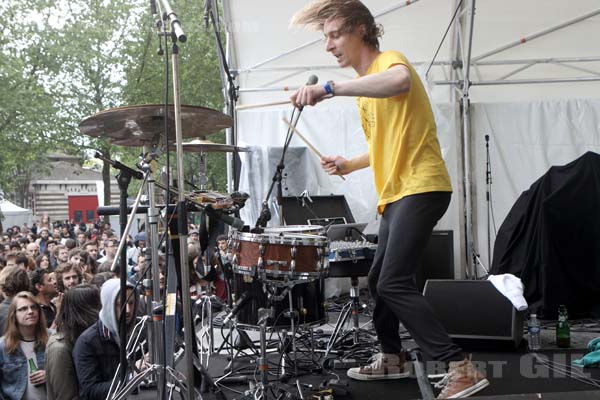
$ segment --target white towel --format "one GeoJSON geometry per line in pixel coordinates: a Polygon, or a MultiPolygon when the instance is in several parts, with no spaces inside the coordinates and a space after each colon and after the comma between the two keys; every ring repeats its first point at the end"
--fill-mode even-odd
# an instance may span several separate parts
{"type": "Polygon", "coordinates": [[[502,274],[500,275],[492,275],[487,278],[494,285],[496,289],[511,301],[511,302],[518,311],[524,311],[529,307],[523,295],[524,287],[521,279],[511,274],[502,274]]]}

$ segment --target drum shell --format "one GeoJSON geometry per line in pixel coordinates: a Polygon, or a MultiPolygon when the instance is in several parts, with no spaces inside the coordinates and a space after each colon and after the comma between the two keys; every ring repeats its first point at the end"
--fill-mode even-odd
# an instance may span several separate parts
{"type": "Polygon", "coordinates": [[[280,235],[276,234],[251,234],[239,232],[233,235],[231,244],[232,264],[238,272],[254,276],[258,273],[276,277],[287,276],[293,279],[312,279],[321,277],[326,275],[329,266],[328,255],[327,239],[318,235],[295,234],[280,235]]]}

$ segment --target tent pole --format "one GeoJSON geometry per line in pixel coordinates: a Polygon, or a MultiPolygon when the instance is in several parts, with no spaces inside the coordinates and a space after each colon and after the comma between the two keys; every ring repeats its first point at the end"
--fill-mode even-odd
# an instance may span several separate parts
{"type": "Polygon", "coordinates": [[[472,199],[471,164],[471,135],[470,112],[470,97],[469,99],[471,58],[473,37],[476,0],[468,0],[468,7],[467,46],[464,62],[464,73],[462,85],[462,96],[461,100],[462,106],[463,140],[464,176],[465,224],[466,265],[469,272],[470,278],[477,278],[476,266],[471,256],[475,250],[473,240],[473,223],[472,219],[473,215],[472,199]]]}
{"type": "Polygon", "coordinates": [[[517,40],[497,48],[473,58],[473,62],[476,62],[482,59],[499,53],[511,48],[521,45],[525,43],[574,24],[597,15],[600,14],[600,8],[593,11],[562,23],[525,37],[521,38],[517,40]]]}
{"type": "MultiPolygon", "coordinates": [[[[323,38],[319,38],[305,43],[298,46],[283,53],[262,61],[248,68],[251,69],[255,69],[261,66],[277,60],[286,56],[297,52],[307,47],[309,47],[315,44],[323,42],[323,38]]],[[[421,0],[404,0],[395,5],[393,5],[380,12],[373,14],[375,19],[383,15],[385,15],[393,11],[412,5],[421,0]]]]}

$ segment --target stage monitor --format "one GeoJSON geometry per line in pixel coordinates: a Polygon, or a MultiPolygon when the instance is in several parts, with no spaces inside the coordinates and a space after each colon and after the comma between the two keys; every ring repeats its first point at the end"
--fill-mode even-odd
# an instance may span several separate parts
{"type": "Polygon", "coordinates": [[[332,195],[330,196],[310,196],[310,200],[305,196],[284,196],[282,200],[283,212],[284,220],[287,225],[310,225],[309,220],[333,219],[339,221],[343,219],[348,223],[354,223],[355,221],[349,206],[344,195],[332,195]]]}

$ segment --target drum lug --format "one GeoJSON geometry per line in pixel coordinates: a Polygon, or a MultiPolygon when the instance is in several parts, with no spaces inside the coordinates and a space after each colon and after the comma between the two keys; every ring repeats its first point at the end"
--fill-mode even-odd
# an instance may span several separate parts
{"type": "Polygon", "coordinates": [[[239,265],[238,262],[239,260],[238,255],[237,253],[233,255],[232,260],[232,264],[235,268],[236,267],[239,265]]]}
{"type": "Polygon", "coordinates": [[[296,246],[293,246],[290,251],[292,259],[295,259],[297,254],[297,250],[296,246]]]}
{"type": "MultiPolygon", "coordinates": [[[[295,272],[296,266],[296,260],[294,259],[292,259],[290,263],[290,270],[293,274],[295,272]]],[[[291,257],[295,257],[295,253],[294,255],[291,257]]]]}
{"type": "Polygon", "coordinates": [[[263,257],[261,256],[259,256],[257,264],[257,266],[259,270],[263,268],[264,264],[263,257]]]}

